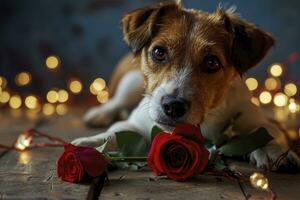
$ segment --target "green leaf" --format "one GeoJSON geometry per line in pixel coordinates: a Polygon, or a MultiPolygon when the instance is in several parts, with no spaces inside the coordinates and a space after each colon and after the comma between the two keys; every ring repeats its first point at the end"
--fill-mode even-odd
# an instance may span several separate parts
{"type": "Polygon", "coordinates": [[[116,134],[116,138],[120,153],[121,156],[127,156],[125,157],[136,156],[147,156],[148,150],[150,145],[148,143],[143,136],[135,132],[127,131],[123,131],[121,132],[117,132],[116,134]]]}
{"type": "Polygon", "coordinates": [[[151,134],[151,140],[152,142],[154,138],[158,133],[163,132],[163,130],[159,128],[159,127],[155,125],[155,126],[152,127],[151,134]]]}
{"type": "Polygon", "coordinates": [[[231,140],[219,148],[218,150],[226,156],[242,156],[247,154],[255,150],[264,146],[272,140],[273,138],[268,132],[265,128],[261,127],[248,135],[242,136],[239,137],[231,140]]]}

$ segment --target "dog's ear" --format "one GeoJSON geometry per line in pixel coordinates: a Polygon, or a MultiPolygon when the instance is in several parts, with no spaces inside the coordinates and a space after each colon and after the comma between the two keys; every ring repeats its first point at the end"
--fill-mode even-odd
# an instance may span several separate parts
{"type": "Polygon", "coordinates": [[[174,2],[172,3],[158,4],[151,7],[142,8],[131,12],[125,15],[122,20],[122,25],[124,37],[125,42],[127,43],[134,53],[136,53],[139,51],[153,38],[159,27],[159,23],[165,15],[169,12],[176,12],[181,8],[181,4],[174,2]]]}
{"type": "Polygon", "coordinates": [[[264,31],[255,25],[246,21],[242,19],[238,16],[231,10],[225,11],[219,10],[216,12],[223,12],[224,21],[227,28],[232,32],[233,36],[233,40],[231,52],[231,60],[233,64],[236,68],[239,73],[242,74],[249,69],[253,67],[261,61],[266,55],[270,49],[275,43],[274,39],[270,33],[264,31]]]}

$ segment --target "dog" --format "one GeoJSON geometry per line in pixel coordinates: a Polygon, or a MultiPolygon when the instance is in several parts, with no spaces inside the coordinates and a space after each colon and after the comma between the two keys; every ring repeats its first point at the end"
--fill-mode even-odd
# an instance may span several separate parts
{"type": "MultiPolygon", "coordinates": [[[[219,6],[213,14],[193,9],[186,9],[179,1],[169,3],[162,3],[132,11],[123,17],[122,24],[124,39],[132,51],[121,60],[112,76],[110,87],[110,91],[113,96],[106,104],[93,108],[85,114],[84,121],[90,125],[99,125],[106,126],[112,123],[118,116],[135,107],[128,119],[114,123],[106,132],[90,137],[79,138],[73,141],[73,145],[92,146],[99,146],[108,141],[108,149],[113,150],[117,149],[115,133],[120,131],[131,130],[139,133],[149,140],[152,126],[157,125],[164,130],[171,131],[179,123],[187,123],[200,126],[204,136],[218,145],[231,138],[222,133],[222,130],[231,119],[239,113],[241,114],[235,121],[233,129],[238,135],[247,134],[260,127],[265,127],[274,138],[269,144],[250,153],[250,162],[254,164],[259,168],[268,168],[270,160],[273,161],[288,149],[288,143],[286,137],[280,129],[268,120],[259,107],[251,103],[251,94],[244,83],[243,76],[246,71],[255,66],[265,57],[275,42],[271,34],[244,20],[231,9],[223,9],[219,6]]],[[[291,163],[299,167],[300,161],[295,153],[290,150],[288,155],[281,165],[287,165],[291,163]]]]}

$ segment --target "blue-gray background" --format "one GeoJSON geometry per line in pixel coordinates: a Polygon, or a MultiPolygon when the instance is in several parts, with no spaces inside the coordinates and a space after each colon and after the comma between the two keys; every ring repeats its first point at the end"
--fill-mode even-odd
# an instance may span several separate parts
{"type": "MultiPolygon", "coordinates": [[[[9,87],[15,90],[21,90],[14,85],[13,78],[19,71],[30,71],[33,75],[33,84],[27,88],[41,94],[53,87],[65,87],[67,78],[77,76],[87,84],[96,77],[100,76],[107,80],[119,58],[129,50],[122,40],[122,35],[119,22],[123,14],[131,10],[155,2],[150,0],[25,0],[0,0],[0,75],[7,77],[9,81],[9,87]],[[46,68],[44,63],[47,56],[52,54],[58,55],[61,59],[62,63],[60,70],[56,72],[50,72],[46,68]]],[[[279,0],[226,0],[221,3],[227,5],[237,5],[237,11],[244,18],[255,23],[273,33],[277,41],[276,47],[258,67],[249,72],[262,80],[267,75],[266,70],[268,65],[274,62],[283,62],[289,54],[296,51],[300,51],[299,39],[300,33],[299,19],[300,15],[300,1],[296,0],[283,1],[279,0]]],[[[221,1],[215,0],[184,0],[185,7],[201,9],[207,11],[213,11],[221,1]]],[[[299,61],[290,66],[289,71],[295,75],[300,75],[299,61]]]]}

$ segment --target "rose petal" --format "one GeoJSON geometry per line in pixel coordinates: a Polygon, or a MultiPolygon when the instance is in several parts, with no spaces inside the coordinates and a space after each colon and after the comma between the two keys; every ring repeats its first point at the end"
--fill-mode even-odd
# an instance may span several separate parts
{"type": "Polygon", "coordinates": [[[162,165],[160,157],[160,150],[169,139],[171,136],[171,134],[165,133],[161,133],[157,134],[152,142],[151,148],[148,154],[147,162],[150,168],[154,171],[156,175],[162,175],[163,173],[162,165]]]}
{"type": "Polygon", "coordinates": [[[204,138],[200,130],[201,129],[197,127],[189,124],[178,124],[173,131],[172,134],[176,135],[180,135],[188,139],[191,139],[196,141],[201,144],[204,143],[204,138]]]}
{"type": "Polygon", "coordinates": [[[105,170],[107,163],[104,156],[94,148],[90,147],[85,147],[83,148],[78,148],[76,152],[76,155],[77,157],[80,161],[88,175],[92,177],[96,177],[102,175],[105,170]]]}

